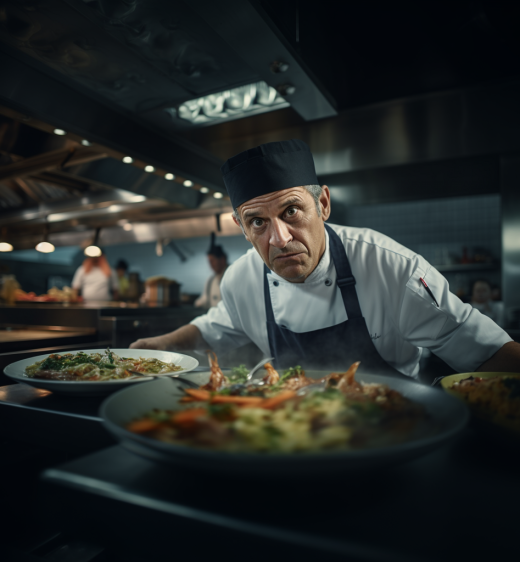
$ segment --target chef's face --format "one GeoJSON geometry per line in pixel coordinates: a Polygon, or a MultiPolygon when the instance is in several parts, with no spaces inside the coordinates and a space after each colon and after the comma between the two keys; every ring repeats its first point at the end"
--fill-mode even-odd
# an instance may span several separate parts
{"type": "Polygon", "coordinates": [[[487,282],[483,281],[476,281],[473,287],[472,300],[477,303],[483,304],[488,302],[491,298],[491,290],[490,286],[487,282]]]}
{"type": "Polygon", "coordinates": [[[319,204],[321,212],[319,215],[312,195],[303,187],[294,187],[255,198],[241,205],[238,209],[246,239],[250,241],[270,269],[290,282],[301,283],[312,273],[324,253],[326,244],[323,222],[327,220],[330,214],[330,194],[327,186],[323,186],[319,204]]]}

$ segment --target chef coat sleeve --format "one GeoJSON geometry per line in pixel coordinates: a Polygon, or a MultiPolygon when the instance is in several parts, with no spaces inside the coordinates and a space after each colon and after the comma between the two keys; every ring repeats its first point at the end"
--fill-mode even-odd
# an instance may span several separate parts
{"type": "Polygon", "coordinates": [[[82,288],[83,283],[84,279],[84,270],[83,266],[80,266],[76,271],[73,278],[72,284],[72,288],[77,290],[82,288]]]}
{"type": "Polygon", "coordinates": [[[207,313],[194,319],[191,323],[199,329],[204,339],[217,354],[221,353],[225,353],[249,343],[251,341],[247,336],[233,321],[223,299],[217,306],[211,307],[207,313]]]}
{"type": "Polygon", "coordinates": [[[427,348],[437,355],[458,372],[473,372],[492,356],[506,343],[512,341],[508,334],[493,321],[468,304],[463,303],[457,296],[450,292],[448,282],[439,272],[420,256],[416,256],[411,265],[411,273],[401,294],[398,327],[404,339],[416,346],[427,348]],[[425,280],[432,292],[439,306],[435,304],[420,280],[421,276],[425,280]]]}

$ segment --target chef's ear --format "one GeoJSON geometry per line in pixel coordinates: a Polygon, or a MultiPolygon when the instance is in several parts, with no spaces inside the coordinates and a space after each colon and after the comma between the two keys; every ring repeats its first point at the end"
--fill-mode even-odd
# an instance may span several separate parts
{"type": "Polygon", "coordinates": [[[324,185],[322,187],[322,192],[320,196],[320,202],[322,213],[322,218],[325,222],[329,217],[331,212],[331,208],[330,193],[328,186],[324,185]]]}

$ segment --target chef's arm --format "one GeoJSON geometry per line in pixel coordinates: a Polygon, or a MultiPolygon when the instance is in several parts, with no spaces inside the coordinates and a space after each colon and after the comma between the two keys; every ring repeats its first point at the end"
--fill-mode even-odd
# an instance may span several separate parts
{"type": "Polygon", "coordinates": [[[501,347],[494,355],[480,366],[477,370],[479,372],[511,372],[520,373],[520,343],[514,342],[508,342],[501,347]]]}
{"type": "Polygon", "coordinates": [[[159,336],[148,338],[140,339],[132,343],[129,347],[132,349],[151,349],[167,351],[178,351],[200,349],[210,349],[209,345],[204,339],[199,329],[192,324],[188,324],[172,332],[159,336]]]}

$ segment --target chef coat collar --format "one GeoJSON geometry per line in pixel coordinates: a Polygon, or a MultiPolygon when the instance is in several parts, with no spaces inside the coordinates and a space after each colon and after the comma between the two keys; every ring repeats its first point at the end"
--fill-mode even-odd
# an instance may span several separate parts
{"type": "MultiPolygon", "coordinates": [[[[331,259],[330,253],[329,236],[325,227],[326,248],[318,264],[312,273],[306,279],[303,284],[307,285],[318,284],[322,284],[327,278],[331,278],[334,272],[334,265],[331,259]]],[[[300,285],[289,281],[288,281],[271,270],[269,275],[273,275],[271,279],[283,283],[293,285],[300,285]]]]}

